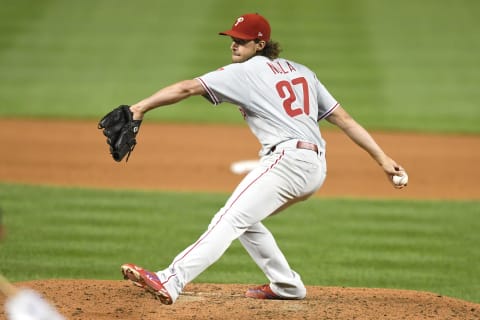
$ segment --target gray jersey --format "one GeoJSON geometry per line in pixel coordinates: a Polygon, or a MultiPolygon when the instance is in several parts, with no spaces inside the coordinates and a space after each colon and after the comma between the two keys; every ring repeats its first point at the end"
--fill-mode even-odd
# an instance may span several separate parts
{"type": "Polygon", "coordinates": [[[272,147],[286,140],[297,139],[317,144],[320,151],[325,151],[325,143],[321,136],[317,122],[330,114],[336,107],[338,103],[320,82],[312,71],[303,65],[281,58],[271,60],[262,56],[256,56],[244,62],[231,64],[197,78],[202,84],[207,92],[206,98],[216,105],[226,101],[239,106],[244,117],[253,133],[262,145],[261,155],[267,154],[272,147]]]}

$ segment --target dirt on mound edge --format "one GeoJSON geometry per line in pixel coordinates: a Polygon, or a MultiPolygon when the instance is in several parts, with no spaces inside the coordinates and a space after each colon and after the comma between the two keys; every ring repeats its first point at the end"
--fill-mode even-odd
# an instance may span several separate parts
{"type": "MultiPolygon", "coordinates": [[[[43,280],[17,283],[16,286],[32,288],[44,296],[68,319],[74,320],[127,319],[250,319],[370,319],[480,319],[480,305],[431,293],[405,290],[326,287],[308,286],[308,297],[304,300],[287,301],[273,300],[256,300],[243,297],[243,293],[250,286],[242,284],[189,284],[176,303],[170,306],[164,305],[143,290],[126,281],[98,280],[43,280]]],[[[6,319],[3,308],[0,312],[0,319],[6,319]]],[[[1,298],[0,305],[5,304],[1,298]]]]}

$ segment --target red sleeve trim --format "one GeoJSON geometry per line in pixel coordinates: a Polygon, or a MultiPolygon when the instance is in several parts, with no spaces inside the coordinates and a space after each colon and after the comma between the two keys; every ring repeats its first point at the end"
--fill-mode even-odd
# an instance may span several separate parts
{"type": "Polygon", "coordinates": [[[195,78],[200,81],[201,84],[207,92],[208,96],[205,96],[209,101],[215,105],[217,105],[221,103],[221,102],[215,94],[207,85],[201,78],[195,78]]]}
{"type": "Polygon", "coordinates": [[[329,116],[340,104],[337,102],[336,104],[320,117],[319,117],[317,121],[319,121],[329,116]]]}

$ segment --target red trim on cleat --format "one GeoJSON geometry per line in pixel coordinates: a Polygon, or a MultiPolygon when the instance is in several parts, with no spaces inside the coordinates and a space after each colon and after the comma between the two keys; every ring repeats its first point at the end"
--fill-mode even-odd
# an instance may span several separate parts
{"type": "Polygon", "coordinates": [[[145,289],[145,290],[154,295],[155,298],[160,300],[161,303],[169,305],[173,303],[173,301],[169,293],[164,287],[162,283],[156,274],[140,267],[134,264],[122,264],[121,269],[124,279],[129,280],[135,284],[135,285],[145,289]]]}
{"type": "Polygon", "coordinates": [[[246,297],[257,299],[274,299],[279,300],[284,299],[276,294],[272,291],[269,284],[265,284],[265,285],[258,286],[253,288],[250,288],[246,291],[245,296],[246,297]]]}

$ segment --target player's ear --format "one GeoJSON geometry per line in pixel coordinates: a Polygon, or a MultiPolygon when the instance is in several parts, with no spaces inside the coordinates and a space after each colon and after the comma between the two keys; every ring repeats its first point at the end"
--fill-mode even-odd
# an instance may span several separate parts
{"type": "Polygon", "coordinates": [[[266,41],[262,40],[258,40],[260,41],[256,41],[256,51],[260,51],[264,49],[266,45],[266,41]]]}

